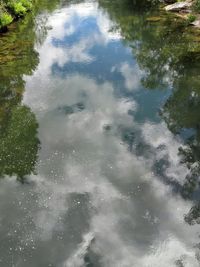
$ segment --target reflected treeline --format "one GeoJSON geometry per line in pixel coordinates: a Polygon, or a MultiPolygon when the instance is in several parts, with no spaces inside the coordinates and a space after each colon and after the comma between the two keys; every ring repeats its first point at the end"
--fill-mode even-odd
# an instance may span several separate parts
{"type": "MultiPolygon", "coordinates": [[[[47,31],[42,30],[36,38],[35,27],[35,23],[34,19],[35,15],[44,11],[53,11],[60,1],[59,0],[49,1],[45,0],[36,2],[34,11],[26,16],[23,20],[9,26],[10,27],[9,32],[0,35],[0,177],[16,175],[18,179],[23,180],[28,175],[34,172],[35,164],[37,160],[37,156],[39,147],[39,141],[37,135],[38,124],[35,116],[29,108],[21,104],[22,99],[25,88],[25,83],[23,79],[23,75],[31,75],[37,67],[39,63],[39,56],[34,48],[37,38],[44,40],[44,36],[47,31]]],[[[44,20],[41,26],[44,30],[46,21],[44,20]]]]}
{"type": "Polygon", "coordinates": [[[151,10],[143,12],[137,9],[133,1],[118,0],[116,5],[115,1],[99,0],[99,5],[105,9],[116,23],[116,29],[120,31],[123,38],[127,45],[132,48],[133,53],[136,58],[139,65],[145,74],[141,81],[144,87],[148,89],[157,89],[172,88],[172,93],[164,105],[161,111],[161,115],[167,123],[169,129],[176,135],[178,135],[184,140],[185,146],[181,147],[179,151],[182,161],[190,170],[190,174],[185,177],[185,182],[183,186],[179,185],[178,192],[185,198],[193,200],[195,204],[191,211],[186,215],[185,219],[189,224],[200,223],[200,182],[199,178],[200,172],[200,32],[186,26],[185,22],[181,20],[173,15],[165,14],[157,10],[151,10]]]}
{"type": "Polygon", "coordinates": [[[16,105],[11,109],[11,113],[10,118],[6,126],[0,135],[0,176],[8,175],[10,176],[17,175],[18,179],[24,179],[26,175],[34,171],[34,166],[37,159],[37,155],[39,143],[37,136],[37,132],[38,126],[35,116],[28,107],[20,105],[16,105]]]}
{"type": "Polygon", "coordinates": [[[110,15],[113,15],[115,19],[116,17],[116,12],[119,14],[124,15],[125,13],[131,15],[131,11],[141,10],[146,12],[148,10],[152,8],[157,5],[160,1],[158,0],[116,0],[98,0],[100,7],[102,7],[108,10],[110,15]]]}

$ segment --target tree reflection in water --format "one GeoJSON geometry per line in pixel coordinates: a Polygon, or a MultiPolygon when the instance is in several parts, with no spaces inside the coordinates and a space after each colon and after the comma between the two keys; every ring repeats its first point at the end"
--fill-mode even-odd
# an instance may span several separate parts
{"type": "MultiPolygon", "coordinates": [[[[184,199],[189,199],[194,201],[194,206],[185,217],[185,221],[190,224],[200,223],[200,182],[199,178],[200,174],[200,71],[200,44],[198,41],[199,32],[185,26],[184,22],[172,15],[168,15],[156,10],[143,12],[131,1],[125,1],[119,0],[116,5],[115,1],[111,1],[99,0],[100,6],[108,12],[110,16],[116,23],[116,27],[113,27],[112,31],[119,30],[127,46],[131,48],[141,69],[146,73],[141,82],[146,89],[171,89],[170,97],[166,101],[160,111],[160,115],[165,121],[169,129],[174,135],[183,140],[183,145],[179,149],[179,154],[181,159],[181,163],[188,167],[189,172],[184,179],[184,184],[182,185],[177,181],[164,179],[167,184],[171,184],[175,192],[181,194],[184,199]],[[152,11],[154,16],[152,18],[152,11]]],[[[164,161],[155,163],[162,169],[167,163],[164,161]]]]}
{"type": "Polygon", "coordinates": [[[37,136],[38,124],[35,116],[32,111],[21,103],[22,101],[25,85],[23,75],[32,75],[34,71],[39,63],[39,59],[38,54],[34,48],[35,43],[40,42],[45,39],[45,36],[48,30],[45,25],[45,20],[42,24],[40,20],[40,30],[36,37],[34,16],[43,10],[53,11],[59,2],[58,0],[52,1],[51,2],[44,0],[37,4],[32,14],[28,14],[23,20],[10,26],[10,31],[1,35],[0,42],[0,125],[0,177],[9,176],[16,176],[19,180],[23,182],[26,176],[35,171],[35,165],[37,161],[37,156],[40,142],[37,136]]]}

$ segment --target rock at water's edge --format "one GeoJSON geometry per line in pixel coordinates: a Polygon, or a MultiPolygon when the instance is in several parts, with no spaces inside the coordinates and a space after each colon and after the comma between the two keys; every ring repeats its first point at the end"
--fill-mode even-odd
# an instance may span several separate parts
{"type": "Polygon", "coordinates": [[[178,2],[167,6],[165,8],[166,11],[171,11],[175,12],[186,9],[190,8],[192,6],[192,2],[190,1],[186,1],[182,2],[178,2]]]}

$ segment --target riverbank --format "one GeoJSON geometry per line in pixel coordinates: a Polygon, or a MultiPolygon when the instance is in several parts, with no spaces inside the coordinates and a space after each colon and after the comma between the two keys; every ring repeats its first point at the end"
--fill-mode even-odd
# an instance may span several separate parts
{"type": "Polygon", "coordinates": [[[12,0],[8,1],[2,0],[0,2],[0,32],[8,30],[7,29],[8,25],[12,23],[15,19],[16,20],[21,17],[24,17],[26,13],[32,10],[33,4],[31,0],[12,0]]]}
{"type": "MultiPolygon", "coordinates": [[[[0,0],[0,33],[8,30],[8,26],[14,21],[26,15],[26,13],[32,10],[34,5],[34,0],[0,0]]],[[[185,20],[187,25],[192,25],[196,27],[200,28],[200,0],[188,0],[184,1],[174,0],[164,0],[164,10],[168,13],[174,13],[176,16],[180,17],[185,20]]]]}
{"type": "Polygon", "coordinates": [[[165,11],[169,12],[173,12],[175,14],[179,17],[183,18],[187,23],[187,25],[192,25],[196,27],[200,28],[200,0],[195,0],[179,1],[171,0],[173,1],[165,0],[166,6],[164,7],[165,11]]]}

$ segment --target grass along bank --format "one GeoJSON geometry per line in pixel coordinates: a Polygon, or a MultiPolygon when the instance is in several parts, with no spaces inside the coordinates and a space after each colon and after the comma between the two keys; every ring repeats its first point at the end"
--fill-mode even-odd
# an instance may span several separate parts
{"type": "Polygon", "coordinates": [[[165,10],[168,12],[173,12],[180,17],[181,17],[186,20],[186,21],[188,25],[192,25],[197,27],[200,28],[200,0],[188,0],[184,1],[174,0],[165,0],[165,4],[166,3],[169,5],[165,6],[165,10]]]}

